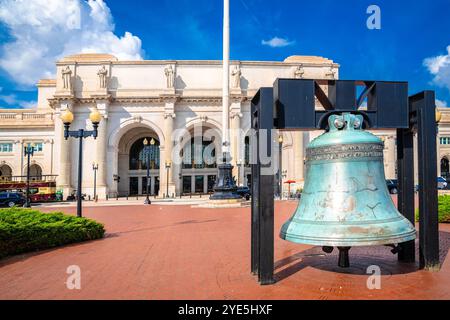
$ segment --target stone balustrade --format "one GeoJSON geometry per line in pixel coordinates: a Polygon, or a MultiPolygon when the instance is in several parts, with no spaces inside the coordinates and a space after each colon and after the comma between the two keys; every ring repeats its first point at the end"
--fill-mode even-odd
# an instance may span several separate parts
{"type": "Polygon", "coordinates": [[[30,112],[30,110],[17,110],[5,109],[0,111],[0,128],[20,126],[43,127],[54,127],[54,116],[53,112],[40,112],[38,111],[34,112],[30,112]]]}

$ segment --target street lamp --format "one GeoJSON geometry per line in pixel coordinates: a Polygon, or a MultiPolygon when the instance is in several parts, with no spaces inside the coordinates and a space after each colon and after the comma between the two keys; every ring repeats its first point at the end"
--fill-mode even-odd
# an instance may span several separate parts
{"type": "Polygon", "coordinates": [[[99,166],[98,168],[98,164],[94,163],[93,162],[92,168],[94,172],[94,201],[97,202],[97,198],[96,185],[96,181],[97,173],[99,166]]]}
{"type": "Polygon", "coordinates": [[[165,164],[166,172],[166,197],[169,198],[169,171],[171,167],[171,162],[170,160],[166,160],[165,164]]]}
{"type": "Polygon", "coordinates": [[[64,137],[66,141],[70,137],[79,139],[79,148],[78,171],[77,201],[77,216],[82,218],[82,171],[83,149],[83,139],[92,136],[95,140],[98,135],[98,126],[101,120],[101,115],[97,109],[94,109],[90,114],[89,118],[93,125],[93,130],[87,130],[81,129],[73,131],[69,130],[70,126],[74,119],[74,114],[68,109],[61,114],[61,119],[64,124],[64,137]]]}
{"type": "Polygon", "coordinates": [[[151,204],[151,201],[149,197],[150,177],[150,149],[155,143],[155,141],[152,137],[149,143],[146,137],[143,142],[144,146],[144,154],[146,158],[146,167],[147,171],[146,178],[146,198],[144,202],[145,205],[151,204]]]}
{"type": "Polygon", "coordinates": [[[283,137],[281,134],[278,139],[279,145],[279,160],[278,179],[278,194],[281,200],[282,196],[282,151],[283,141],[283,137]]]}
{"type": "Polygon", "coordinates": [[[34,155],[34,151],[35,147],[34,143],[30,144],[28,144],[28,145],[24,147],[24,152],[26,157],[27,155],[27,180],[26,197],[26,201],[24,205],[25,208],[29,208],[31,207],[30,198],[30,157],[34,155]]]}

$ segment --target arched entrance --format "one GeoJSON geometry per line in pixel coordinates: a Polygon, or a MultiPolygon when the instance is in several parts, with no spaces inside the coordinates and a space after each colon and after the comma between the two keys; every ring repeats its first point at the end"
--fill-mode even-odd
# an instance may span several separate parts
{"type": "Polygon", "coordinates": [[[12,171],[11,167],[5,164],[0,166],[0,181],[10,181],[12,178],[12,171]]]}
{"type": "Polygon", "coordinates": [[[441,172],[441,176],[447,180],[450,176],[449,171],[449,161],[447,157],[443,157],[441,160],[440,165],[441,172]]]}
{"type": "Polygon", "coordinates": [[[217,172],[217,161],[216,157],[219,153],[221,141],[219,131],[211,125],[206,124],[196,124],[195,128],[189,129],[189,137],[183,140],[180,155],[182,161],[181,166],[181,171],[179,175],[179,189],[182,194],[203,194],[212,193],[216,178],[217,172]]]}
{"type": "Polygon", "coordinates": [[[118,148],[118,177],[120,177],[118,183],[118,192],[119,196],[123,196],[142,195],[146,194],[147,178],[147,153],[149,158],[150,179],[149,180],[149,193],[152,195],[158,195],[160,188],[160,160],[161,144],[160,139],[156,133],[151,129],[147,127],[137,127],[127,132],[121,137],[118,148]],[[146,140],[147,145],[143,144],[146,140]]]}

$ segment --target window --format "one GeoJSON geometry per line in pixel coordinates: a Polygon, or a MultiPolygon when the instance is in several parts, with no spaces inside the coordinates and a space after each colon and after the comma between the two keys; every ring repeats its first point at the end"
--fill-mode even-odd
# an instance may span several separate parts
{"type": "Polygon", "coordinates": [[[450,137],[440,137],[440,144],[443,145],[449,145],[450,143],[450,137]]]}
{"type": "Polygon", "coordinates": [[[181,152],[181,155],[183,159],[183,164],[182,162],[183,169],[195,169],[212,168],[216,168],[216,160],[215,149],[214,145],[212,141],[203,141],[202,137],[202,144],[195,144],[196,140],[195,138],[191,138],[190,146],[188,142],[181,152]]]}
{"type": "MultiPolygon", "coordinates": [[[[135,142],[132,146],[130,150],[129,161],[129,170],[143,170],[147,168],[147,156],[148,158],[150,169],[159,169],[160,163],[160,151],[159,144],[160,146],[159,140],[153,139],[154,143],[153,145],[149,143],[148,145],[144,145],[144,137],[135,142]]],[[[151,138],[147,138],[147,141],[151,141],[151,138]]]]}
{"type": "Polygon", "coordinates": [[[6,153],[7,152],[12,152],[13,150],[13,144],[11,143],[0,143],[0,152],[6,153]]]}
{"type": "MultiPolygon", "coordinates": [[[[34,143],[35,147],[34,145],[34,152],[42,152],[43,150],[43,143],[41,142],[37,143],[34,143]]],[[[31,143],[27,143],[27,147],[30,147],[31,143]]]]}

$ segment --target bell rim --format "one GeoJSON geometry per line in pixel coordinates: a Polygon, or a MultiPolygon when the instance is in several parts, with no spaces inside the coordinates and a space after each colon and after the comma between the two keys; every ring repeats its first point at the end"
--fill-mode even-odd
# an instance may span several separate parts
{"type": "Polygon", "coordinates": [[[361,246],[386,245],[387,244],[396,244],[414,240],[416,239],[417,230],[412,230],[399,235],[391,236],[386,236],[385,238],[378,236],[371,237],[357,238],[346,237],[345,239],[334,238],[313,237],[295,236],[289,235],[285,232],[281,231],[279,235],[281,239],[292,242],[302,244],[312,245],[317,246],[348,246],[352,247],[361,246]]]}

